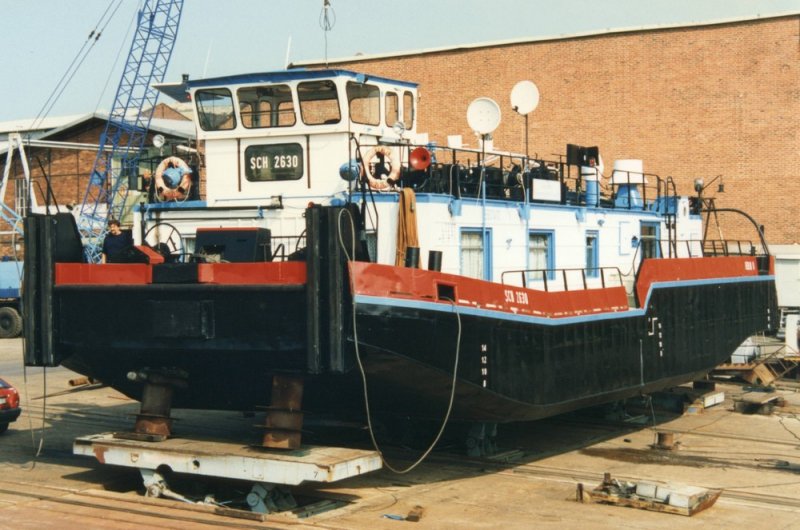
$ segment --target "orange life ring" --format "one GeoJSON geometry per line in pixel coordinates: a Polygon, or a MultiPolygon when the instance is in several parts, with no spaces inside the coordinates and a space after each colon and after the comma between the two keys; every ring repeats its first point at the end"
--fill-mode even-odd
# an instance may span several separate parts
{"type": "Polygon", "coordinates": [[[362,177],[365,177],[371,189],[378,190],[386,190],[393,189],[397,181],[399,181],[400,169],[400,163],[392,163],[392,151],[390,147],[381,145],[377,145],[371,149],[363,159],[361,170],[362,177]],[[385,180],[375,178],[370,172],[370,161],[379,155],[382,155],[386,161],[390,162],[391,169],[385,180]]]}
{"type": "Polygon", "coordinates": [[[186,199],[191,188],[192,183],[191,174],[192,172],[187,163],[179,157],[171,156],[161,161],[156,170],[154,175],[155,197],[160,201],[167,201],[171,200],[180,201],[186,199]],[[183,172],[181,179],[177,187],[173,188],[166,184],[163,177],[164,173],[170,166],[182,168],[183,172]]]}

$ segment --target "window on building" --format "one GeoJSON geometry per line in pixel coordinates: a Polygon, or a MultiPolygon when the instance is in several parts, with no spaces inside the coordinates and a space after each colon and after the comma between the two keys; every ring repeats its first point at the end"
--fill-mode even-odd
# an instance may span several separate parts
{"type": "Polygon", "coordinates": [[[640,253],[642,258],[657,258],[660,254],[658,246],[659,228],[658,223],[642,222],[640,229],[640,239],[639,243],[640,247],[640,253]]]}
{"type": "MultiPolygon", "coordinates": [[[[555,267],[553,240],[554,235],[552,231],[531,231],[529,234],[529,241],[528,245],[529,253],[529,262],[528,266],[531,271],[541,271],[546,270],[547,279],[554,279],[555,275],[554,267],[555,267]]],[[[529,272],[528,276],[529,281],[543,281],[543,272],[529,272]]]]}
{"type": "Polygon", "coordinates": [[[399,99],[397,93],[391,92],[387,92],[385,98],[385,123],[387,126],[392,127],[399,121],[399,99]]]}
{"type": "Polygon", "coordinates": [[[236,122],[232,94],[228,89],[222,88],[199,90],[195,93],[195,98],[199,124],[203,130],[211,131],[220,130],[230,130],[236,128],[236,122]]]}
{"type": "Polygon", "coordinates": [[[380,125],[380,91],[377,86],[362,83],[348,82],[346,88],[350,118],[352,122],[367,125],[380,125]]]}
{"type": "Polygon", "coordinates": [[[298,83],[298,99],[303,123],[307,125],[333,124],[341,122],[341,114],[336,86],[333,81],[326,80],[298,83]]]}
{"type": "Polygon", "coordinates": [[[598,243],[599,235],[597,231],[587,231],[585,235],[585,261],[586,277],[595,278],[599,276],[599,250],[598,243]]]}
{"type": "Polygon", "coordinates": [[[264,128],[293,126],[296,122],[295,113],[291,90],[288,85],[274,85],[268,86],[240,88],[237,92],[237,97],[239,102],[241,122],[246,128],[264,128]]]}
{"type": "Polygon", "coordinates": [[[464,276],[481,279],[491,279],[491,252],[486,250],[491,248],[490,239],[490,231],[479,229],[462,229],[460,241],[461,247],[460,264],[461,274],[464,276]]]}

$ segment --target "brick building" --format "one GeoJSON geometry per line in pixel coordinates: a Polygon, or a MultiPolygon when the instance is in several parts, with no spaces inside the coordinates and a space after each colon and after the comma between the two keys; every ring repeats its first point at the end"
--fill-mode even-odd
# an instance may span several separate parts
{"type": "MultiPolygon", "coordinates": [[[[467,144],[478,145],[464,118],[469,103],[478,96],[492,97],[502,108],[502,123],[494,134],[494,146],[500,149],[524,152],[524,119],[512,111],[508,96],[518,80],[534,80],[542,96],[538,107],[529,117],[531,153],[546,159],[565,151],[565,144],[599,145],[609,175],[614,159],[643,158],[646,172],[675,178],[679,193],[692,194],[694,178],[702,177],[707,185],[719,175],[723,176],[705,191],[707,195],[717,195],[718,206],[746,210],[764,225],[768,242],[779,244],[800,243],[800,142],[798,132],[800,112],[800,12],[778,16],[685,26],[608,31],[574,36],[511,41],[329,60],[327,65],[420,83],[419,128],[443,145],[448,134],[461,134],[467,144]],[[724,194],[717,193],[719,181],[724,182],[724,194]]],[[[726,238],[755,239],[754,231],[732,216],[723,222],[726,238]]],[[[314,68],[324,66],[318,62],[292,65],[314,68]]]]}
{"type": "MultiPolygon", "coordinates": [[[[8,145],[7,138],[10,132],[20,132],[25,140],[31,139],[53,144],[45,146],[25,146],[36,203],[41,206],[47,203],[48,178],[55,202],[63,208],[81,204],[84,199],[97,151],[97,145],[107,122],[107,115],[100,113],[49,118],[40,121],[33,130],[30,123],[10,122],[0,123],[0,172],[4,171],[7,160],[8,145]]],[[[140,174],[152,171],[162,158],[172,154],[171,145],[194,143],[195,133],[193,122],[170,107],[160,105],[154,110],[149,133],[140,162],[140,174]],[[156,134],[164,135],[167,144],[161,149],[152,146],[152,137],[156,134]]],[[[5,202],[10,209],[20,211],[25,208],[23,170],[18,154],[14,152],[5,202]]],[[[9,242],[14,238],[10,224],[4,220],[0,222],[0,253],[10,253],[9,242]]],[[[137,201],[136,194],[141,190],[143,183],[140,177],[133,192],[133,199],[129,194],[129,205],[137,201]]]]}

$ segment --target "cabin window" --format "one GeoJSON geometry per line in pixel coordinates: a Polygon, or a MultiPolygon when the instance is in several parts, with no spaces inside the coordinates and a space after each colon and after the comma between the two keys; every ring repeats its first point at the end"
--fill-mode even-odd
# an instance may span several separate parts
{"type": "Polygon", "coordinates": [[[599,250],[598,245],[599,233],[596,231],[587,231],[585,235],[585,259],[586,277],[595,278],[599,276],[599,250]]]}
{"type": "Polygon", "coordinates": [[[351,122],[368,125],[380,125],[380,92],[378,86],[353,82],[347,82],[346,88],[351,122]]]}
{"type": "Polygon", "coordinates": [[[640,228],[639,248],[642,258],[655,258],[659,257],[658,238],[658,223],[642,222],[640,228]]]}
{"type": "Polygon", "coordinates": [[[298,97],[303,124],[310,125],[333,124],[341,122],[341,115],[339,104],[337,89],[333,81],[328,80],[305,82],[298,84],[298,97]]]}
{"type": "Polygon", "coordinates": [[[298,143],[286,143],[282,144],[250,145],[244,150],[245,177],[249,181],[274,181],[297,180],[303,177],[304,169],[304,158],[302,145],[298,143]]]}
{"type": "Polygon", "coordinates": [[[409,91],[405,91],[403,95],[403,123],[407,131],[413,127],[414,115],[414,100],[413,93],[409,91]]]}
{"type": "Polygon", "coordinates": [[[399,121],[399,99],[397,93],[391,92],[387,92],[385,98],[385,123],[387,126],[392,127],[399,121]]]}
{"type": "Polygon", "coordinates": [[[271,86],[253,87],[242,88],[237,91],[237,97],[239,102],[241,123],[247,128],[265,128],[293,126],[296,120],[291,88],[287,85],[275,85],[271,86]]]}
{"type": "Polygon", "coordinates": [[[554,235],[552,231],[531,231],[529,234],[529,261],[528,265],[529,273],[529,281],[541,281],[545,278],[542,271],[546,271],[547,279],[551,280],[555,278],[555,265],[553,241],[554,235]]]}
{"type": "Polygon", "coordinates": [[[230,130],[236,128],[236,122],[232,94],[228,89],[222,88],[198,90],[195,95],[198,119],[200,125],[202,129],[207,131],[230,130]]]}
{"type": "Polygon", "coordinates": [[[460,240],[461,247],[460,258],[461,261],[460,266],[461,275],[474,278],[491,280],[491,253],[486,251],[486,249],[491,249],[491,234],[490,230],[472,229],[462,229],[460,240]]]}

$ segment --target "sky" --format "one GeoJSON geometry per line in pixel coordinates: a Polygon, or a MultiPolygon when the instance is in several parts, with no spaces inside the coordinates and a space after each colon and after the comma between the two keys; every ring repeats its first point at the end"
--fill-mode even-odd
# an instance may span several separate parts
{"type": "MultiPolygon", "coordinates": [[[[358,0],[330,0],[332,28],[327,33],[321,29],[322,0],[185,0],[178,36],[165,81],[179,81],[184,72],[194,78],[276,70],[293,61],[323,60],[326,55],[331,59],[356,55],[396,52],[502,40],[554,36],[619,28],[690,23],[800,11],[800,0],[358,0]]],[[[0,122],[35,117],[45,108],[49,117],[110,109],[131,43],[133,22],[142,0],[0,0],[0,122]],[[112,16],[63,91],[59,84],[105,12],[112,16]],[[45,103],[55,94],[53,106],[45,103]]]]}

